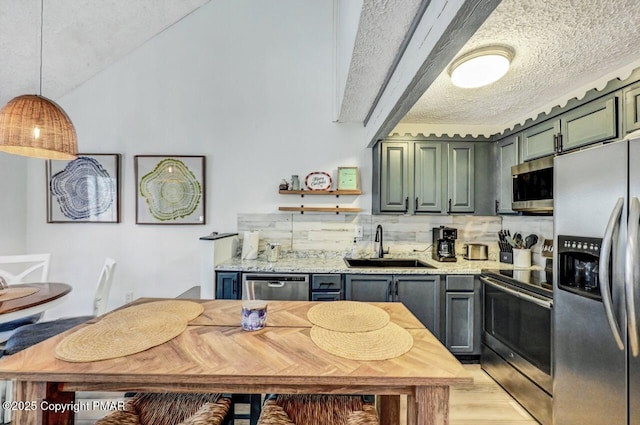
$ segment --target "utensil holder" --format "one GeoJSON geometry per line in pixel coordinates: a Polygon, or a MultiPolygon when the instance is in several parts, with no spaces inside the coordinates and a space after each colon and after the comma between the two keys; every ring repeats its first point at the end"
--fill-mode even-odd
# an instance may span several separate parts
{"type": "Polygon", "coordinates": [[[513,248],[513,263],[514,267],[521,268],[526,268],[531,267],[531,249],[519,249],[513,248]]]}

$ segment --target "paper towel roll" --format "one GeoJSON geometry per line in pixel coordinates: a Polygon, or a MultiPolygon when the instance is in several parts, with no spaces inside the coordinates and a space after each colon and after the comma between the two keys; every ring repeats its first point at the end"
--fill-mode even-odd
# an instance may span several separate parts
{"type": "Polygon", "coordinates": [[[243,235],[242,257],[240,258],[250,260],[257,259],[258,253],[260,235],[260,231],[245,231],[243,235]]]}

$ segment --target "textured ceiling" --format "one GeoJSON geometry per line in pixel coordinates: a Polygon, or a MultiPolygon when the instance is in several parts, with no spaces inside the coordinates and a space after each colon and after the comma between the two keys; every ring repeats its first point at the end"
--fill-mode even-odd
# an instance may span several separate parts
{"type": "Polygon", "coordinates": [[[344,95],[339,118],[340,122],[363,122],[381,87],[384,82],[388,72],[421,4],[421,0],[364,0],[344,95]]]}
{"type": "Polygon", "coordinates": [[[500,81],[480,89],[461,89],[452,85],[446,70],[437,79],[400,123],[434,124],[452,135],[461,125],[477,126],[486,133],[497,133],[551,108],[555,104],[565,105],[569,97],[582,97],[587,89],[595,87],[591,83],[618,71],[623,74],[631,63],[637,66],[640,59],[640,2],[636,0],[575,0],[559,1],[537,0],[504,0],[463,48],[461,54],[485,45],[500,44],[511,46],[516,52],[510,72],[500,81]]]}
{"type": "MultiPolygon", "coordinates": [[[[44,0],[42,94],[54,100],[81,84],[121,57],[204,4],[210,0],[115,0],[103,1],[81,0],[44,0]]],[[[40,0],[0,0],[0,51],[2,58],[0,69],[0,106],[19,94],[37,94],[39,89],[40,45],[40,0]]]]}
{"type": "MultiPolygon", "coordinates": [[[[490,44],[507,44],[517,51],[512,68],[505,78],[485,88],[465,90],[452,86],[445,70],[402,121],[401,125],[433,126],[452,134],[463,126],[471,134],[491,134],[499,132],[551,108],[555,104],[563,105],[571,96],[580,97],[599,80],[620,76],[633,66],[640,66],[640,3],[636,0],[567,0],[559,1],[537,0],[504,0],[459,53],[490,44]]],[[[57,99],[210,0],[113,0],[97,2],[89,0],[44,0],[42,95],[57,99]]],[[[407,31],[420,7],[421,0],[364,0],[360,22],[339,121],[363,121],[390,69],[407,31]]],[[[0,69],[0,106],[19,94],[39,93],[40,0],[0,0],[0,51],[2,58],[0,69]]]]}

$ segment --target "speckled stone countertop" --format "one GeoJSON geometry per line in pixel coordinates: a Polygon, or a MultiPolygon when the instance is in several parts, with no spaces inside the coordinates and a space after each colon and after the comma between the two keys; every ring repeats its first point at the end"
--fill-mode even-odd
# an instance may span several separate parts
{"type": "MultiPolygon", "coordinates": [[[[513,265],[493,261],[465,260],[459,256],[456,262],[438,262],[429,257],[412,255],[389,257],[384,258],[417,258],[433,266],[435,268],[374,268],[348,267],[344,261],[343,256],[329,254],[324,256],[304,257],[293,255],[282,256],[277,262],[269,262],[260,256],[255,260],[242,260],[236,257],[217,266],[216,271],[268,272],[287,273],[339,273],[364,274],[480,274],[483,269],[511,269],[513,265]]],[[[539,269],[535,266],[530,269],[539,269]]]]}

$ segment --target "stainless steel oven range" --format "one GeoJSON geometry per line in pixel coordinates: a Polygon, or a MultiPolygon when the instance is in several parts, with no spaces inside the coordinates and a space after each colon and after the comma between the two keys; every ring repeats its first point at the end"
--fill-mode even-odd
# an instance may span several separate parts
{"type": "Polygon", "coordinates": [[[553,299],[552,281],[544,270],[484,270],[480,278],[483,292],[483,322],[481,363],[483,369],[493,378],[543,425],[550,425],[552,421],[552,318],[553,299]]]}

